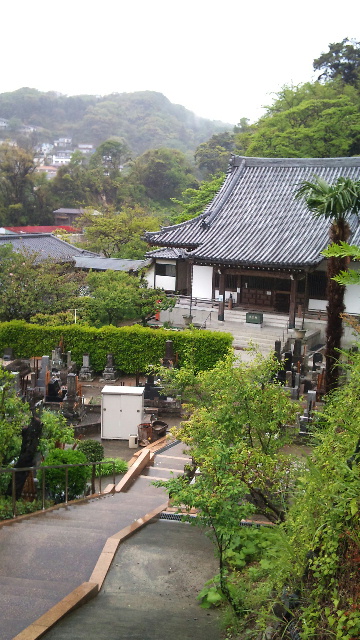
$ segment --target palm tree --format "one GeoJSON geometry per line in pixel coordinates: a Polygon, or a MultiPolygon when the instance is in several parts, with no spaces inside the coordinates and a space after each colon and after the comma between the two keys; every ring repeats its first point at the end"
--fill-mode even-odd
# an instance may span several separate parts
{"type": "MultiPolygon", "coordinates": [[[[331,243],[339,244],[348,240],[350,233],[348,219],[351,214],[360,214],[360,181],[354,181],[349,178],[341,177],[333,184],[329,184],[319,177],[315,177],[315,182],[303,181],[297,191],[295,197],[304,199],[309,210],[317,217],[323,217],[331,222],[329,233],[331,243]]],[[[328,301],[327,310],[326,349],[325,357],[326,362],[325,388],[327,393],[336,388],[339,381],[340,365],[338,360],[343,328],[342,321],[342,315],[345,309],[344,301],[345,287],[332,279],[341,271],[346,271],[349,258],[341,256],[336,256],[328,258],[327,269],[327,297],[328,301]]]]}

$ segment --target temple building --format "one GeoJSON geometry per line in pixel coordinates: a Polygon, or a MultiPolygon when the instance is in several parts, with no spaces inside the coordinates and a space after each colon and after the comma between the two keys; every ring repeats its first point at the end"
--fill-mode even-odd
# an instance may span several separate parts
{"type": "MultiPolygon", "coordinates": [[[[301,310],[318,312],[326,310],[326,261],[321,253],[329,244],[329,221],[321,217],[316,218],[307,208],[304,201],[295,199],[295,193],[301,182],[314,180],[317,175],[332,184],[341,176],[360,181],[360,157],[344,158],[257,158],[233,156],[226,178],[220,190],[202,214],[191,220],[153,232],[147,232],[145,237],[149,243],[159,248],[146,254],[154,261],[147,274],[149,285],[195,298],[226,300],[232,297],[234,304],[245,308],[289,314],[289,327],[294,326],[296,316],[301,310]]],[[[347,313],[360,314],[360,286],[347,286],[345,301],[347,313]]],[[[350,243],[360,243],[360,224],[356,215],[349,219],[351,231],[350,243]]]]}

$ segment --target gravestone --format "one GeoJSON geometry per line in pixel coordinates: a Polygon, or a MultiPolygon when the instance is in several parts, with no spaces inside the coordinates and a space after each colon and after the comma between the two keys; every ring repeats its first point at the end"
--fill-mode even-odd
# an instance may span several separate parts
{"type": "Polygon", "coordinates": [[[281,342],[282,341],[278,340],[276,341],[275,342],[275,356],[280,363],[281,360],[281,342]]]}
{"type": "Polygon", "coordinates": [[[39,376],[37,381],[37,385],[45,397],[46,384],[47,380],[47,374],[50,368],[50,360],[49,356],[42,356],[41,361],[41,370],[40,368],[39,376]]]}
{"type": "Polygon", "coordinates": [[[83,404],[82,397],[78,395],[77,386],[77,377],[75,373],[70,373],[67,377],[67,392],[65,397],[63,401],[61,411],[64,417],[71,419],[77,418],[81,418],[84,413],[84,408],[83,404]]]}
{"type": "Polygon", "coordinates": [[[83,363],[79,373],[79,380],[82,381],[90,382],[94,380],[94,372],[90,365],[90,361],[89,354],[83,354],[83,363]]]}
{"type": "Polygon", "coordinates": [[[113,382],[117,380],[118,374],[118,373],[115,368],[113,354],[109,354],[108,353],[107,358],[106,366],[102,374],[102,379],[108,382],[113,382]]]}
{"type": "Polygon", "coordinates": [[[52,370],[59,371],[63,369],[64,368],[64,364],[62,358],[62,352],[60,347],[56,347],[52,352],[51,367],[52,370]]]}
{"type": "Polygon", "coordinates": [[[175,356],[173,348],[173,344],[172,340],[168,340],[166,341],[165,350],[165,357],[164,357],[162,362],[163,366],[167,367],[168,368],[172,368],[174,364],[175,356]]]}
{"type": "Polygon", "coordinates": [[[307,396],[307,410],[309,413],[314,410],[316,403],[316,391],[314,390],[310,390],[312,391],[308,391],[307,396]]]}

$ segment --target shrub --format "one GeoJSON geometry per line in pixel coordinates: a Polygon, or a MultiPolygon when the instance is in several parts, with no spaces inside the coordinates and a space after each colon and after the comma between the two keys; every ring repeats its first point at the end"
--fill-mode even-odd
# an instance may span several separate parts
{"type": "MultiPolygon", "coordinates": [[[[68,499],[74,499],[84,493],[86,482],[90,476],[90,467],[70,467],[68,470],[68,499]]],[[[40,466],[74,464],[87,463],[86,455],[80,451],[69,450],[53,449],[40,466]]],[[[57,468],[46,470],[45,483],[51,497],[57,502],[62,501],[65,494],[65,469],[57,468]]],[[[41,483],[42,478],[42,473],[40,469],[38,476],[41,483]]]]}
{"type": "Polygon", "coordinates": [[[118,458],[114,459],[109,458],[105,458],[102,462],[108,462],[108,464],[102,464],[97,466],[95,472],[97,477],[101,476],[105,476],[113,474],[113,462],[115,462],[115,474],[127,473],[128,467],[127,462],[122,459],[118,458]]]}
{"type": "MultiPolygon", "coordinates": [[[[16,516],[18,516],[42,510],[42,500],[36,500],[31,502],[20,499],[21,500],[16,501],[15,510],[16,516]]],[[[11,519],[13,518],[13,507],[11,498],[0,498],[0,520],[11,519]]],[[[48,500],[45,503],[45,508],[50,507],[53,503],[48,500]]]]}
{"type": "Polygon", "coordinates": [[[207,331],[195,331],[187,330],[170,334],[164,329],[155,330],[137,325],[122,327],[106,326],[99,329],[77,325],[51,326],[40,326],[16,320],[10,322],[0,323],[0,349],[11,346],[19,357],[30,358],[36,355],[50,354],[52,349],[62,340],[66,350],[71,350],[73,359],[81,367],[83,353],[89,353],[91,364],[96,372],[100,372],[104,369],[107,354],[112,353],[117,368],[128,374],[147,371],[150,366],[159,362],[165,353],[165,343],[171,337],[174,347],[174,352],[178,354],[180,366],[191,351],[195,370],[209,370],[226,354],[232,343],[232,335],[224,333],[207,331]]]}
{"type": "Polygon", "coordinates": [[[94,440],[85,440],[78,443],[77,450],[83,452],[88,462],[97,462],[103,460],[104,456],[104,447],[98,442],[94,440]]]}

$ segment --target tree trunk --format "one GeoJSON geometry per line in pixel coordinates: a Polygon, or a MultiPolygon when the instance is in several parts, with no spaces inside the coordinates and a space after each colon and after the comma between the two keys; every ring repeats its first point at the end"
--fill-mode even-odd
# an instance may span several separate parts
{"type": "MultiPolygon", "coordinates": [[[[326,359],[325,392],[329,393],[338,387],[340,371],[340,365],[339,360],[343,327],[342,315],[345,310],[344,299],[345,291],[345,287],[331,279],[342,271],[347,270],[348,264],[348,258],[338,258],[333,257],[328,259],[327,274],[328,279],[327,286],[327,296],[328,300],[327,313],[326,344],[326,359]]],[[[330,230],[330,242],[338,244],[343,241],[347,241],[349,237],[349,226],[345,220],[341,219],[337,222],[332,224],[330,230]]]]}

